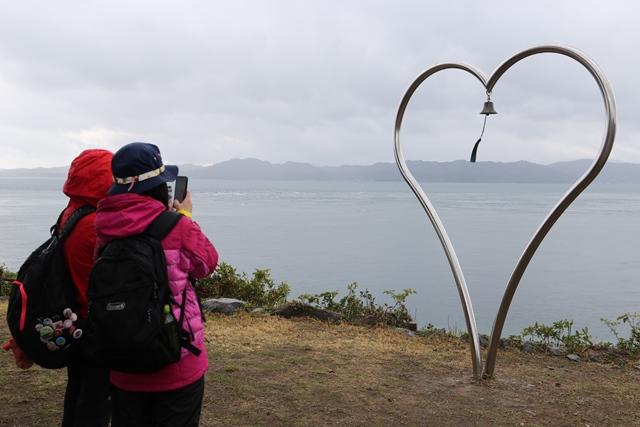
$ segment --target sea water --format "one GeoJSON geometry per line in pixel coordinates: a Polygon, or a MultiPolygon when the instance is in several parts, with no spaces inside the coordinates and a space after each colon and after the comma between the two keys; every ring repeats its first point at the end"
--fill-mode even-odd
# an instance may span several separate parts
{"type": "MultiPolygon", "coordinates": [[[[346,295],[348,285],[357,281],[358,290],[369,290],[379,304],[394,302],[384,291],[416,290],[405,302],[415,320],[423,327],[429,323],[449,329],[466,330],[459,294],[442,245],[420,204],[405,182],[221,181],[191,179],[189,183],[194,205],[194,218],[219,251],[220,260],[251,276],[255,269],[268,269],[276,284],[285,281],[291,286],[290,300],[304,294],[339,291],[338,298],[346,295]]],[[[574,328],[587,327],[596,341],[616,341],[600,318],[612,320],[622,314],[640,311],[639,263],[640,187],[625,185],[592,185],[572,204],[547,235],[529,265],[514,296],[502,335],[518,334],[525,327],[538,322],[549,325],[561,319],[574,320],[574,328]]],[[[569,186],[540,184],[423,184],[423,189],[433,204],[453,244],[465,276],[480,333],[490,333],[504,290],[516,263],[536,229],[569,186]]],[[[0,262],[14,272],[34,248],[48,237],[49,229],[68,200],[61,192],[63,179],[0,178],[0,262]]]]}

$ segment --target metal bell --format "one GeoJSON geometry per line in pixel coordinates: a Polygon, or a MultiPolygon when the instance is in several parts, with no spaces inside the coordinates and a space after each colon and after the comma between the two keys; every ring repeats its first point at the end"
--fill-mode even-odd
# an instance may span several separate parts
{"type": "Polygon", "coordinates": [[[486,101],[480,114],[490,115],[491,114],[497,114],[497,113],[494,108],[493,104],[494,103],[490,101],[486,101]]]}

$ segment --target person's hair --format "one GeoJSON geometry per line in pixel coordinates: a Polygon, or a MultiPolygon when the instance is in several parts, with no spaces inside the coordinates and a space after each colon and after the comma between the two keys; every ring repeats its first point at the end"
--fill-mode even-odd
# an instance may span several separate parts
{"type": "Polygon", "coordinates": [[[167,183],[164,182],[159,185],[151,189],[139,194],[147,196],[159,201],[167,208],[169,201],[169,195],[167,183]]]}

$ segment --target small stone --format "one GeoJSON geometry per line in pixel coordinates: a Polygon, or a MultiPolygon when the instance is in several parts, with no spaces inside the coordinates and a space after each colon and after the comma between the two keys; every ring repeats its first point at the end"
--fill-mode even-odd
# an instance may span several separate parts
{"type": "Polygon", "coordinates": [[[487,347],[489,344],[489,336],[485,334],[481,334],[480,336],[479,334],[479,343],[482,348],[487,347]]]}
{"type": "Polygon", "coordinates": [[[219,298],[217,299],[210,299],[204,302],[202,305],[203,310],[207,312],[217,313],[221,313],[226,315],[230,315],[246,304],[243,301],[231,298],[219,298]]]}
{"type": "Polygon", "coordinates": [[[534,349],[534,343],[530,341],[526,341],[522,346],[522,348],[521,350],[526,353],[533,353],[534,349]]]}
{"type": "Polygon", "coordinates": [[[576,362],[580,362],[582,360],[578,355],[574,354],[568,354],[566,357],[570,360],[576,362]]]}
{"type": "Polygon", "coordinates": [[[596,363],[600,363],[601,362],[601,358],[600,355],[594,352],[590,352],[588,356],[591,361],[596,363]]]}
{"type": "Polygon", "coordinates": [[[555,356],[561,356],[565,355],[566,351],[567,350],[561,347],[551,346],[553,347],[549,347],[548,349],[551,354],[555,356]]]}

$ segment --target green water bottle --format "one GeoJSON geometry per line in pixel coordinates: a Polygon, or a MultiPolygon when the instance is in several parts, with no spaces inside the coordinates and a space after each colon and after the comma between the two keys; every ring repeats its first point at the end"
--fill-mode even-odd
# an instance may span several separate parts
{"type": "Polygon", "coordinates": [[[167,332],[169,343],[170,348],[174,354],[178,354],[178,359],[180,350],[178,333],[177,324],[171,312],[170,307],[167,303],[164,307],[164,326],[167,332]]]}

